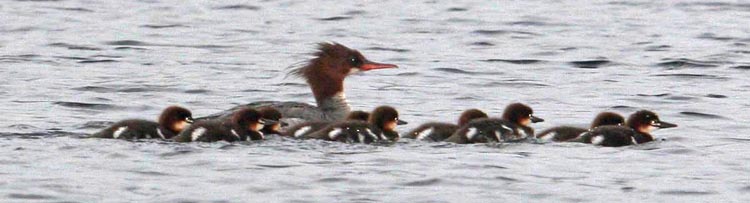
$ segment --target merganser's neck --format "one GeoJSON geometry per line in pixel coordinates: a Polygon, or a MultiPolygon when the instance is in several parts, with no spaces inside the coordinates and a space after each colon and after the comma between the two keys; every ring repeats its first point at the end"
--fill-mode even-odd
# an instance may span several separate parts
{"type": "Polygon", "coordinates": [[[351,110],[344,93],[344,79],[345,75],[340,77],[335,77],[324,74],[306,74],[307,78],[307,82],[310,86],[316,100],[317,105],[327,119],[325,120],[343,120],[351,110]]]}
{"type": "Polygon", "coordinates": [[[318,107],[323,113],[327,117],[331,118],[331,120],[343,120],[348,114],[351,110],[351,108],[349,105],[343,92],[339,92],[327,98],[323,98],[319,99],[316,98],[318,107]]]}

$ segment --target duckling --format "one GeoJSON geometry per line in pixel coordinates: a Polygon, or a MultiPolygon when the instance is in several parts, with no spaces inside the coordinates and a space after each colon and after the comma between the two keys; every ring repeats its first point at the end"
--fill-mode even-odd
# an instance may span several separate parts
{"type": "Polygon", "coordinates": [[[437,122],[431,122],[423,124],[419,126],[413,130],[407,133],[404,137],[414,139],[430,141],[441,141],[446,139],[456,132],[460,127],[475,119],[482,118],[488,118],[487,114],[478,109],[468,109],[463,112],[460,116],[458,120],[457,125],[456,124],[437,122]]]}
{"type": "MultiPolygon", "coordinates": [[[[316,121],[318,122],[306,122],[295,125],[286,130],[282,135],[284,136],[298,138],[302,138],[306,135],[322,129],[334,122],[316,121]]],[[[350,121],[368,121],[370,114],[364,111],[351,111],[347,116],[345,120],[350,121]]]]}
{"type": "Polygon", "coordinates": [[[620,115],[616,113],[610,112],[603,112],[598,114],[592,122],[589,129],[582,128],[569,126],[560,126],[547,129],[541,132],[536,136],[538,139],[555,141],[556,142],[561,142],[571,140],[576,138],[582,134],[590,130],[600,126],[609,125],[624,125],[625,119],[620,115]]]}
{"type": "Polygon", "coordinates": [[[472,143],[501,142],[518,141],[533,137],[534,133],[532,128],[528,126],[532,123],[543,122],[544,119],[534,116],[533,111],[529,106],[519,103],[514,103],[507,106],[503,114],[502,118],[482,118],[471,121],[459,129],[450,137],[444,141],[462,144],[472,143]]]}
{"type": "Polygon", "coordinates": [[[177,136],[172,139],[178,142],[192,142],[196,141],[207,142],[225,141],[230,142],[252,140],[260,140],[264,139],[264,135],[258,131],[266,125],[271,125],[276,124],[276,121],[266,119],[262,117],[261,113],[254,109],[250,108],[246,108],[235,112],[230,119],[223,119],[201,120],[196,122],[188,128],[183,131],[177,136]]]}
{"type": "Polygon", "coordinates": [[[646,110],[640,110],[630,115],[626,123],[628,126],[615,126],[611,125],[607,126],[601,126],[597,127],[575,139],[570,141],[573,142],[592,143],[591,144],[609,147],[617,147],[650,142],[654,140],[653,136],[650,133],[655,130],[661,128],[670,128],[677,127],[677,125],[660,120],[659,116],[653,112],[646,110]]]}
{"type": "Polygon", "coordinates": [[[324,128],[304,136],[305,138],[352,143],[363,143],[367,144],[381,140],[393,141],[397,141],[400,136],[395,130],[396,126],[400,124],[407,124],[407,122],[400,119],[398,112],[395,108],[388,106],[381,106],[374,109],[367,122],[356,120],[339,122],[331,124],[324,128]]]}
{"type": "Polygon", "coordinates": [[[115,123],[109,127],[102,130],[92,135],[92,137],[101,138],[128,139],[149,139],[153,138],[164,139],[170,139],[179,133],[193,122],[192,115],[190,111],[182,107],[176,106],[171,106],[163,110],[157,122],[140,119],[129,119],[120,121],[115,123]]]}

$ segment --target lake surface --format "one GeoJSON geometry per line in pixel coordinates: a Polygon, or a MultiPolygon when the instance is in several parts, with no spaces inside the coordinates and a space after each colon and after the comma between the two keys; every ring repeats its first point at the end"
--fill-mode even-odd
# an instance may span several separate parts
{"type": "Polygon", "coordinates": [[[348,1],[290,1],[232,2],[144,0],[120,1],[68,0],[17,0],[0,3],[0,179],[0,202],[369,202],[750,202],[750,90],[750,4],[733,1],[514,1],[510,2],[464,1],[374,1],[363,3],[348,1]],[[159,141],[132,142],[119,140],[80,139],[115,121],[127,118],[155,119],[164,107],[177,104],[191,109],[198,118],[242,104],[262,100],[314,102],[309,89],[301,79],[286,76],[290,66],[309,59],[317,42],[335,41],[359,50],[372,61],[399,64],[399,69],[372,71],[348,77],[345,90],[353,109],[369,110],[379,105],[393,105],[410,124],[399,128],[402,133],[427,121],[454,122],[462,110],[477,107],[496,117],[511,102],[528,103],[545,122],[532,125],[538,130],[564,124],[586,126],[600,111],[614,111],[627,115],[642,108],[658,112],[663,120],[679,124],[678,128],[656,131],[654,135],[665,140],[638,146],[611,149],[573,143],[459,145],[406,140],[388,147],[273,138],[260,142],[232,143],[175,143],[159,141]]]}

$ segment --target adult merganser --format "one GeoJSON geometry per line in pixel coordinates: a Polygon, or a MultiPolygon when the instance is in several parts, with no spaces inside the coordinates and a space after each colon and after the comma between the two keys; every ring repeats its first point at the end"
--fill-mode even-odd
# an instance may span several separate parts
{"type": "Polygon", "coordinates": [[[457,130],[462,126],[475,119],[482,118],[488,118],[487,114],[478,109],[468,109],[463,112],[460,116],[458,120],[457,124],[446,123],[440,122],[431,122],[423,124],[419,126],[413,130],[407,133],[404,137],[409,138],[421,140],[432,141],[441,141],[446,139],[452,135],[457,130]]]}
{"type": "Polygon", "coordinates": [[[92,135],[92,137],[101,138],[130,139],[148,139],[152,138],[169,139],[175,136],[193,122],[192,115],[190,111],[182,107],[176,106],[171,106],[163,110],[157,122],[140,119],[129,119],[120,121],[103,130],[92,135]]]}
{"type": "Polygon", "coordinates": [[[373,62],[367,59],[358,51],[337,43],[320,43],[318,46],[318,52],[314,53],[315,58],[311,59],[307,64],[290,72],[290,74],[304,78],[310,87],[315,98],[317,106],[298,102],[261,101],[239,106],[224,112],[210,116],[207,118],[226,117],[238,109],[250,107],[248,108],[272,107],[280,111],[283,117],[282,121],[292,124],[297,124],[306,121],[325,121],[330,122],[343,120],[350,111],[351,108],[347,102],[344,92],[344,79],[351,74],[356,72],[390,68],[397,68],[397,66],[392,64],[386,64],[373,62]]]}
{"type": "Polygon", "coordinates": [[[653,136],[649,133],[659,128],[668,128],[677,127],[677,125],[660,120],[658,116],[653,112],[646,110],[642,110],[631,114],[626,122],[628,126],[613,126],[613,125],[597,127],[575,139],[571,140],[571,142],[577,142],[590,143],[596,145],[611,147],[618,147],[649,142],[654,140],[653,136]]]}
{"type": "Polygon", "coordinates": [[[257,110],[249,108],[245,108],[234,113],[231,119],[223,120],[218,119],[204,120],[199,120],[172,139],[178,142],[192,142],[196,141],[207,142],[226,141],[228,142],[252,140],[260,140],[264,139],[264,135],[258,131],[266,125],[272,125],[277,122],[263,118],[261,114],[257,110]]]}
{"type": "Polygon", "coordinates": [[[516,141],[527,139],[534,136],[533,129],[528,125],[532,123],[543,122],[544,119],[534,116],[531,108],[526,105],[519,103],[514,103],[507,106],[502,117],[503,118],[484,118],[471,121],[459,129],[450,137],[444,141],[457,143],[461,144],[472,143],[499,142],[516,141]]]}
{"type": "Polygon", "coordinates": [[[368,121],[366,122],[356,120],[352,121],[345,121],[334,123],[322,129],[306,135],[303,137],[307,138],[350,143],[371,143],[380,140],[395,141],[399,139],[399,135],[397,131],[395,131],[396,126],[400,124],[407,124],[407,122],[399,119],[398,111],[394,108],[389,106],[381,106],[373,110],[368,121]]]}
{"type": "Polygon", "coordinates": [[[597,127],[607,125],[625,125],[625,119],[620,115],[616,113],[610,112],[603,112],[598,114],[592,122],[589,129],[582,128],[569,126],[560,126],[547,129],[537,134],[536,136],[538,139],[547,140],[558,142],[566,141],[577,138],[577,137],[586,132],[597,127]]]}

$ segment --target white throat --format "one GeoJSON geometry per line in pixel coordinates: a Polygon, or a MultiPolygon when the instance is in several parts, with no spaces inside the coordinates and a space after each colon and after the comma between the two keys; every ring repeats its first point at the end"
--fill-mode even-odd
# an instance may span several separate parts
{"type": "Polygon", "coordinates": [[[351,108],[347,101],[345,94],[342,91],[330,97],[325,99],[318,102],[318,106],[321,110],[327,116],[333,117],[335,121],[336,120],[343,120],[347,114],[351,111],[351,108]]]}

